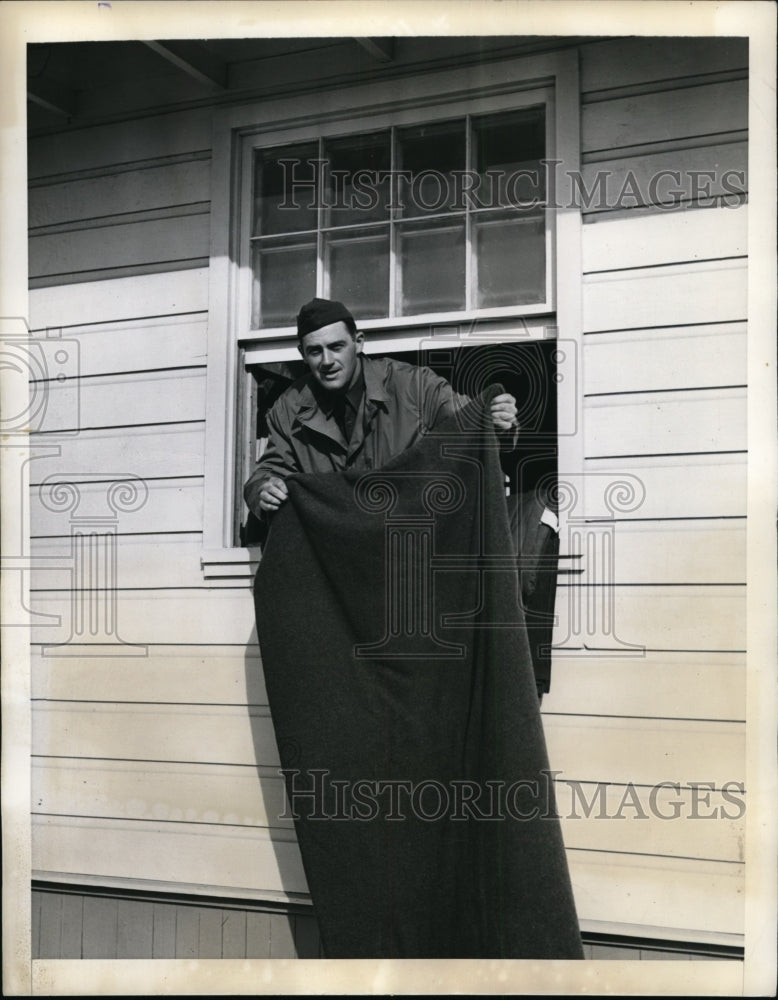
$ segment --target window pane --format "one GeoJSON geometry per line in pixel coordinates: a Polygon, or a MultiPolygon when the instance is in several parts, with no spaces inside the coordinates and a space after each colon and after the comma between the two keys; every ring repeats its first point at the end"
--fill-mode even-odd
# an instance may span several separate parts
{"type": "Polygon", "coordinates": [[[474,126],[475,163],[481,182],[478,197],[482,207],[517,206],[529,207],[545,201],[545,169],[541,161],[545,155],[545,112],[543,108],[533,108],[520,112],[491,116],[476,120],[474,126]]]}
{"type": "Polygon", "coordinates": [[[465,232],[464,219],[452,222],[402,227],[399,234],[401,277],[400,315],[408,315],[419,313],[451,311],[465,309],[465,232]]]}
{"type": "Polygon", "coordinates": [[[442,125],[425,125],[400,131],[398,137],[398,157],[400,171],[396,194],[403,218],[417,217],[436,212],[463,210],[467,201],[463,193],[466,147],[465,124],[462,120],[442,125]],[[409,177],[403,176],[406,171],[410,173],[409,177]]]}
{"type": "Polygon", "coordinates": [[[300,306],[316,294],[316,241],[314,237],[267,242],[253,245],[253,274],[252,328],[293,325],[300,306]]]}
{"type": "Polygon", "coordinates": [[[368,223],[385,220],[388,216],[389,170],[391,162],[389,133],[350,137],[346,139],[331,140],[325,144],[325,184],[324,203],[327,208],[327,226],[368,223]]]}
{"type": "Polygon", "coordinates": [[[544,302],[545,298],[545,228],[543,214],[522,215],[513,211],[509,213],[475,215],[474,220],[474,239],[478,273],[476,301],[476,308],[485,308],[544,302]]]}
{"type": "Polygon", "coordinates": [[[389,282],[389,237],[387,228],[382,227],[378,230],[352,230],[345,234],[328,234],[325,239],[325,256],[329,278],[329,297],[343,302],[357,319],[362,319],[388,316],[389,282]]]}
{"type": "Polygon", "coordinates": [[[270,235],[315,229],[317,225],[316,188],[318,169],[316,164],[317,144],[311,143],[266,151],[257,155],[255,167],[254,216],[252,235],[270,235]]]}

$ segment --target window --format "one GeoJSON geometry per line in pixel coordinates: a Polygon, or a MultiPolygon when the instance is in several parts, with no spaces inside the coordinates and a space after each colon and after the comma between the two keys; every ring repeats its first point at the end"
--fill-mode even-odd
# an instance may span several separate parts
{"type": "Polygon", "coordinates": [[[546,302],[545,105],[519,111],[433,122],[254,150],[251,244],[252,295],[251,330],[290,326],[300,304],[315,295],[346,301],[358,320],[484,311],[546,302]]]}
{"type": "Polygon", "coordinates": [[[538,357],[555,391],[547,393],[542,433],[546,442],[558,410],[575,408],[571,383],[555,369],[551,351],[527,352],[529,344],[559,336],[579,337],[580,278],[557,289],[555,271],[579,275],[579,213],[558,212],[552,187],[561,171],[578,167],[578,96],[576,63],[570,53],[556,53],[492,63],[431,72],[321,93],[314,110],[303,95],[226,109],[216,119],[212,181],[212,252],[209,273],[209,371],[203,568],[207,578],[248,578],[252,556],[245,549],[247,514],[241,490],[263,445],[265,409],[296,372],[295,316],[301,304],[316,295],[345,301],[367,337],[367,353],[400,356],[436,367],[433,337],[463,345],[453,356],[469,357],[480,345],[517,343],[516,357],[538,357]]]}

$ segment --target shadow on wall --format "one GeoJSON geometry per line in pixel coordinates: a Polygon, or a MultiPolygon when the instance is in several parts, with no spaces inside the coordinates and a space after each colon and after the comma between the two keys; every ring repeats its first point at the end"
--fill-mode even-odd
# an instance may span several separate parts
{"type": "MultiPolygon", "coordinates": [[[[283,779],[278,770],[280,766],[274,728],[270,715],[255,624],[246,647],[244,659],[247,702],[259,789],[266,814],[268,840],[276,870],[267,872],[266,884],[258,888],[268,888],[268,898],[277,897],[278,919],[287,917],[296,958],[315,958],[322,957],[318,923],[309,900],[302,862],[292,820],[279,818],[288,813],[283,779]],[[284,896],[279,898],[279,887],[284,896]]],[[[274,954],[272,939],[270,945],[270,957],[294,957],[287,954],[274,954]]]]}

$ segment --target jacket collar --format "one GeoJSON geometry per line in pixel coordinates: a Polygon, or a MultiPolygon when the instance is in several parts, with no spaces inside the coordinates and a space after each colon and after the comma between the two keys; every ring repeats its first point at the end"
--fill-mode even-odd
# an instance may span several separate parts
{"type": "MultiPolygon", "coordinates": [[[[300,392],[295,420],[310,425],[336,439],[343,439],[333,417],[334,399],[328,398],[323,392],[315,393],[313,386],[313,375],[308,375],[300,392]]],[[[360,355],[364,380],[364,401],[386,406],[390,398],[385,386],[386,372],[381,370],[381,366],[367,356],[360,355]]]]}

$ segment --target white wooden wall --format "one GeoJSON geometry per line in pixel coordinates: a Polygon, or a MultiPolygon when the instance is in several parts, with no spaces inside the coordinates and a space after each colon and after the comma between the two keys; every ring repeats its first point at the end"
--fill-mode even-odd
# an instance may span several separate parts
{"type": "MultiPolygon", "coordinates": [[[[551,692],[543,704],[552,765],[564,772],[558,785],[563,816],[570,812],[571,788],[563,779],[580,781],[590,800],[599,782],[607,782],[608,816],[616,815],[629,785],[634,785],[648,819],[628,806],[614,819],[569,819],[563,823],[581,915],[589,926],[622,924],[625,931],[702,939],[743,933],[743,820],[691,818],[694,781],[711,783],[715,789],[697,813],[708,815],[723,804],[728,817],[739,813],[720,798],[723,783],[744,781],[746,419],[746,208],[721,207],[697,198],[684,210],[592,204],[583,213],[583,475],[566,476],[578,496],[568,510],[567,554],[583,574],[562,578],[551,692]],[[651,787],[663,780],[680,784],[684,819],[661,820],[650,807],[651,787]],[[621,480],[636,491],[635,500],[609,510],[603,499],[608,485],[621,480]],[[602,568],[607,545],[612,544],[612,569],[602,568]],[[613,603],[613,624],[602,618],[607,602],[613,603]],[[646,648],[644,654],[631,653],[624,643],[646,648]]],[[[590,44],[581,50],[583,173],[588,191],[594,190],[597,170],[608,170],[608,193],[620,192],[629,170],[644,193],[653,171],[745,170],[747,113],[744,45],[634,39],[590,44]]],[[[724,194],[718,177],[708,183],[712,194],[724,194]]]]}
{"type": "MultiPolygon", "coordinates": [[[[250,593],[244,585],[204,581],[200,565],[205,404],[210,111],[199,109],[40,138],[30,148],[31,326],[79,343],[78,378],[50,382],[50,402],[30,470],[34,608],[34,699],[34,867],[44,878],[273,898],[294,897],[307,889],[291,827],[278,820],[282,790],[257,651],[250,593]],[[70,535],[80,516],[85,531],[101,514],[118,534],[117,575],[106,591],[88,590],[94,575],[77,577],[99,611],[115,593],[118,639],[88,632],[90,606],[70,597],[75,567],[70,535]],[[140,509],[116,513],[107,505],[106,482],[140,476],[149,490],[140,509]],[[68,510],[41,499],[38,485],[55,475],[78,484],[81,506],[68,510]],[[88,623],[79,637],[101,648],[51,649],[70,638],[74,619],[88,623]]],[[[655,781],[714,781],[711,805],[721,804],[721,783],[743,778],[745,423],[745,209],[703,208],[666,212],[587,210],[583,238],[584,471],[598,488],[606,477],[638,476],[646,489],[642,506],[619,516],[615,534],[615,618],[618,638],[647,647],[644,656],[613,656],[614,636],[598,631],[568,635],[568,610],[581,594],[601,605],[592,559],[575,585],[560,588],[558,650],[544,713],[553,766],[591,793],[598,782],[610,782],[609,802],[632,782],[644,798],[655,781]]],[[[742,47],[638,40],[589,44],[581,49],[583,177],[605,167],[646,177],[657,168],[745,167],[745,60],[742,47]]],[[[713,940],[742,932],[742,830],[730,820],[566,820],[565,831],[581,918],[586,926],[625,933],[713,940]]],[[[602,516],[588,485],[569,518],[602,516]]],[[[559,781],[560,805],[566,810],[566,785],[559,781]]]]}

